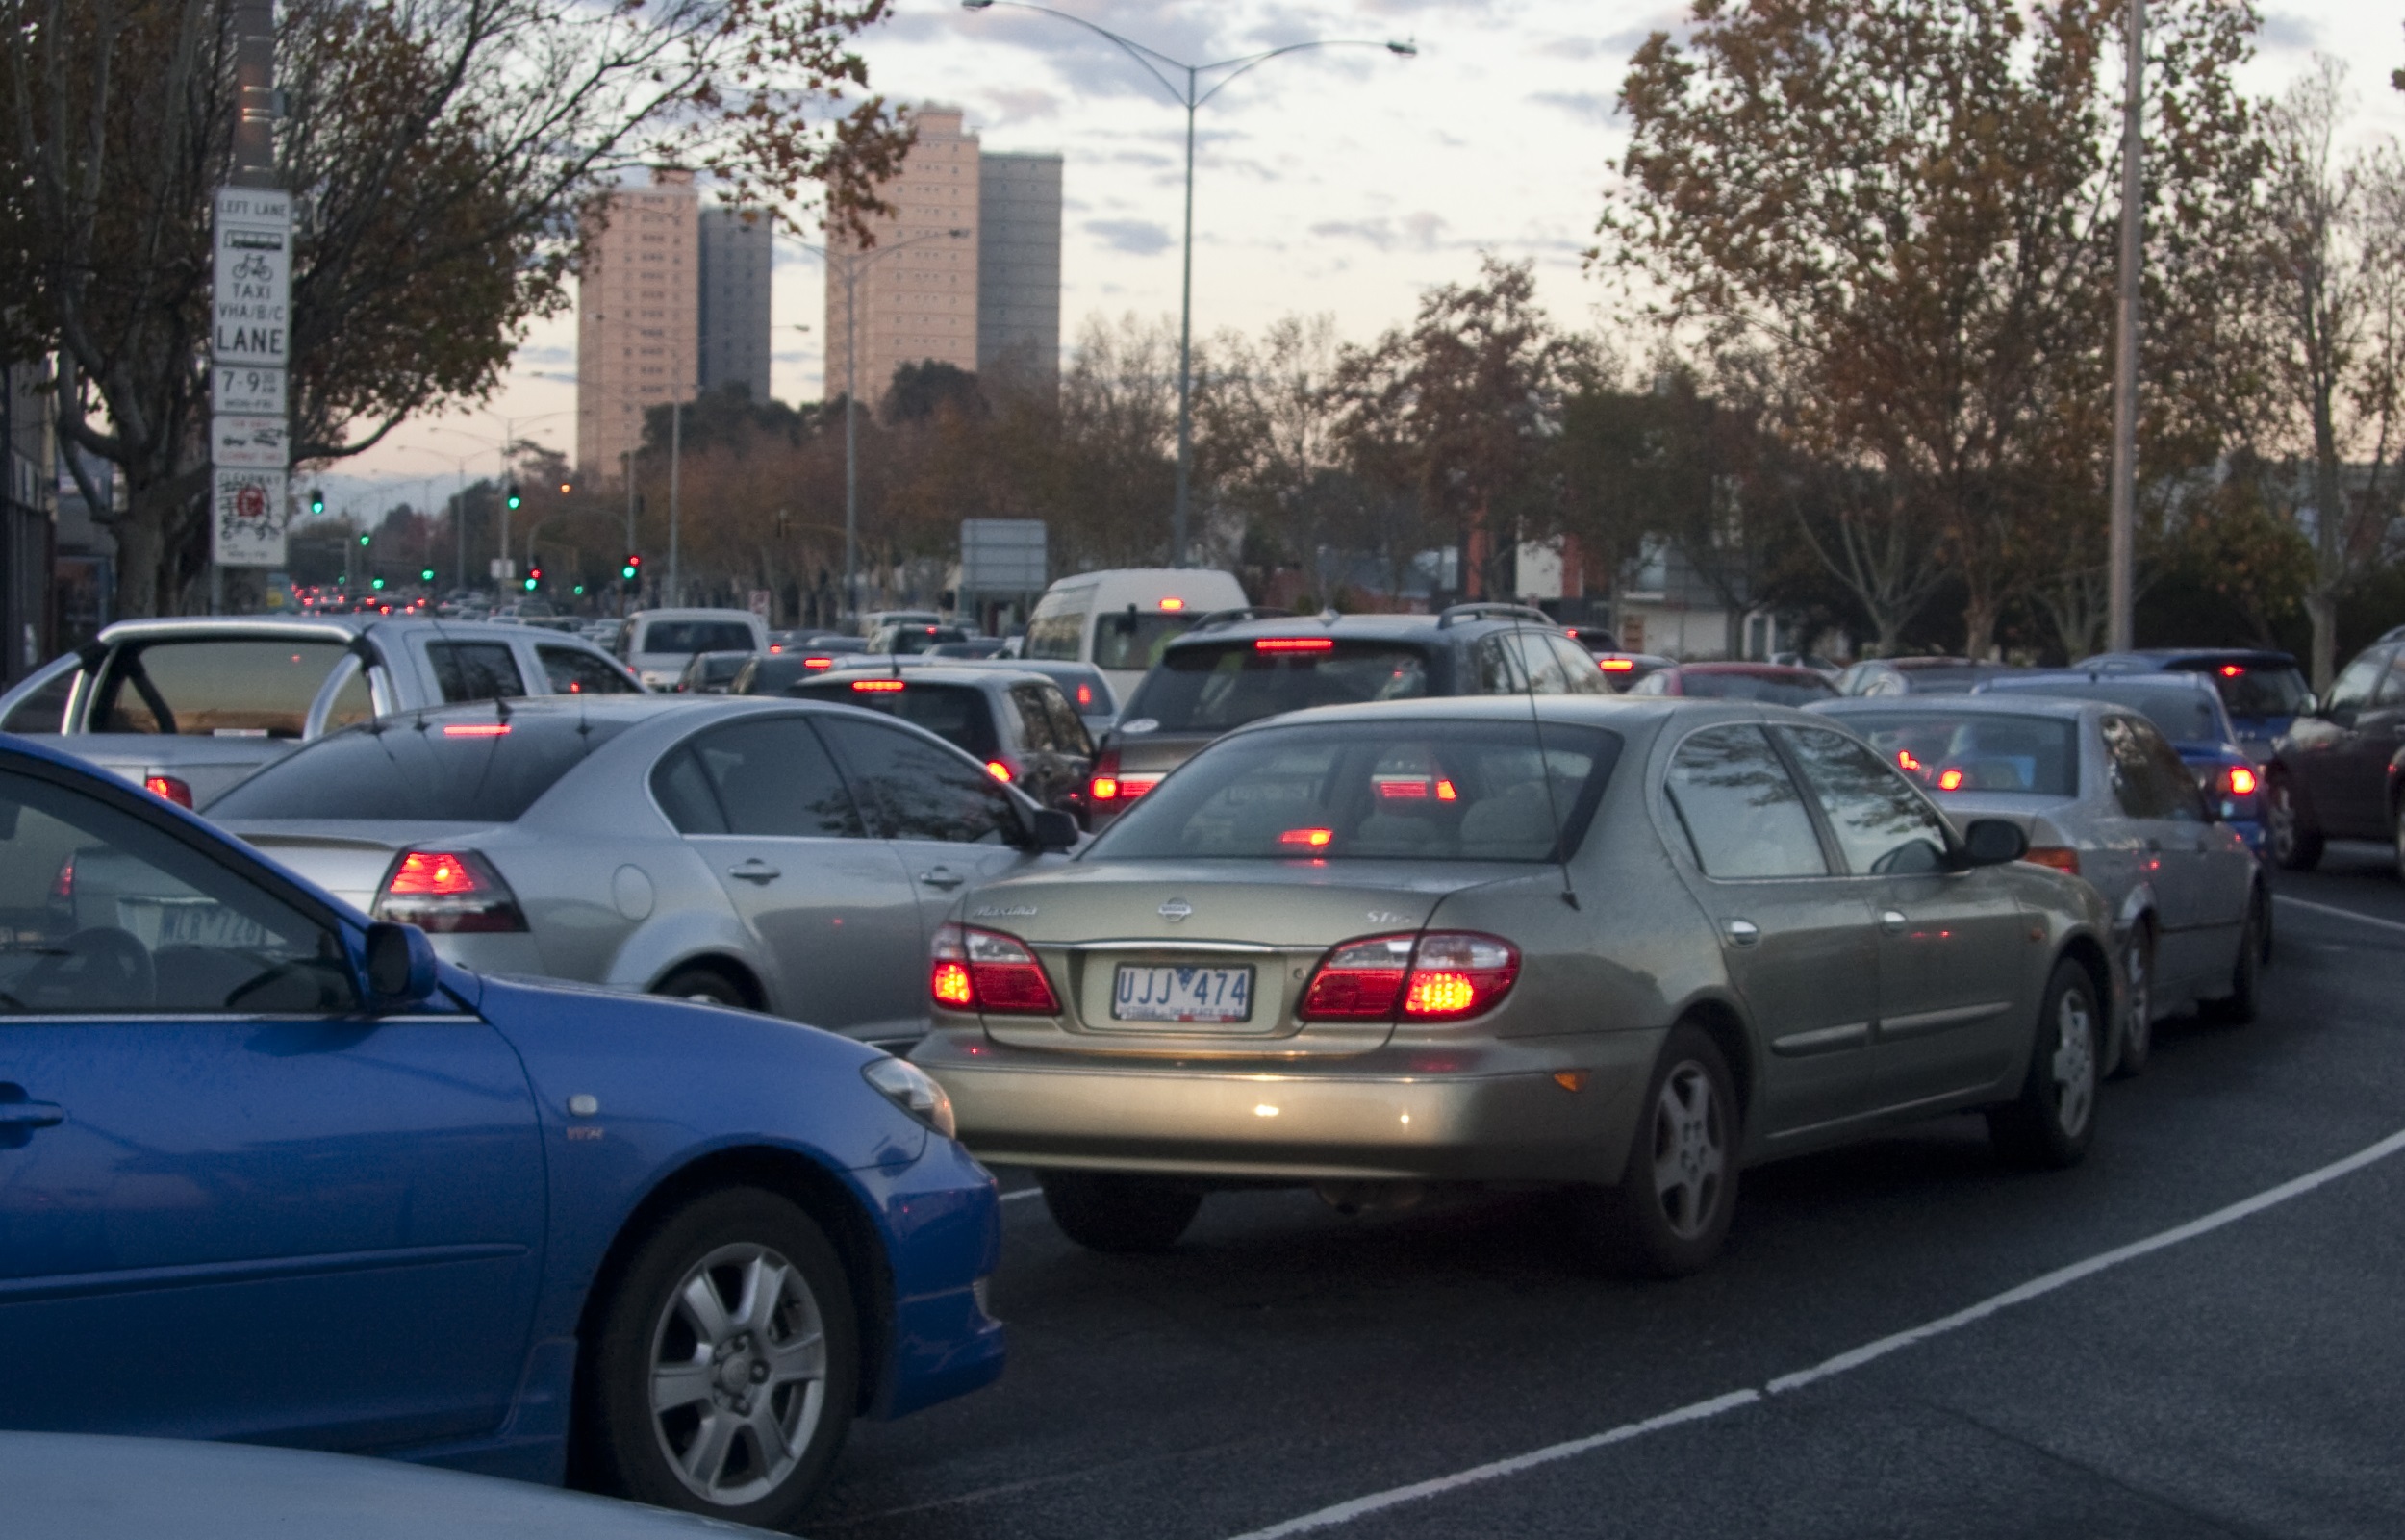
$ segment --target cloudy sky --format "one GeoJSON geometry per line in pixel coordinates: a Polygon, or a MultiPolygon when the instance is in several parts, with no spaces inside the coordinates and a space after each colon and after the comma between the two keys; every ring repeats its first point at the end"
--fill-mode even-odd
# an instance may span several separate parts
{"type": "MultiPolygon", "coordinates": [[[[1199,118],[1194,305],[1198,336],[1226,326],[1254,330],[1282,314],[1330,312],[1347,338],[1364,341],[1408,316],[1422,290],[1474,274],[1481,250],[1536,263],[1542,299],[1563,324],[1601,325],[1616,291],[1580,269],[1609,167],[1626,142],[1613,102],[1629,55],[1652,29],[1675,26],[1685,8],[1651,0],[1058,0],[1066,9],[1188,63],[1206,63],[1310,38],[1411,39],[1420,53],[1406,60],[1374,47],[1329,48],[1276,60],[1228,87],[1199,118]]],[[[962,12],[954,0],[900,0],[896,17],[861,39],[874,88],[898,100],[958,104],[989,150],[1052,150],[1065,154],[1063,341],[1089,316],[1177,312],[1183,113],[1127,56],[1079,27],[1025,11],[962,12]]],[[[335,507],[443,496],[460,472],[489,473],[503,426],[573,452],[574,321],[570,316],[537,329],[521,350],[507,387],[485,412],[410,424],[380,448],[319,478],[335,507]]],[[[2316,49],[2351,61],[2361,129],[2405,134],[2405,99],[2387,88],[2388,69],[2405,62],[2405,0],[2272,0],[2248,87],[2273,92],[2301,72],[2316,49]]],[[[823,299],[818,262],[790,243],[777,255],[774,393],[791,401],[820,396],[823,299]]]]}

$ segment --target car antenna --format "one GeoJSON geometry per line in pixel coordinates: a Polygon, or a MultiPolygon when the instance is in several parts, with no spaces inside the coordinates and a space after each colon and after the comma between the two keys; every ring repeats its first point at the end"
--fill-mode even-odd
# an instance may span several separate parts
{"type": "MultiPolygon", "coordinates": [[[[1541,717],[1538,710],[1532,673],[1527,669],[1525,656],[1516,660],[1522,673],[1536,746],[1540,781],[1545,789],[1551,825],[1555,836],[1553,846],[1562,882],[1561,899],[1575,911],[1580,908],[1568,863],[1564,834],[1551,770],[1542,738],[1541,717]]],[[[1512,618],[1512,634],[1516,649],[1525,626],[1522,618],[1515,614],[1512,618]]]]}

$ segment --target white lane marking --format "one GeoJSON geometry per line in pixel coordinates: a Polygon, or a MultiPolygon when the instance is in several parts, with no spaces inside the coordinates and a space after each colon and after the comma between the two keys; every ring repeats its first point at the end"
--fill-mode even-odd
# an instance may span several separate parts
{"type": "Polygon", "coordinates": [[[1000,1195],[1000,1200],[1005,1202],[1040,1197],[1041,1193],[1040,1186],[1005,1192],[1000,1195]]]}
{"type": "Polygon", "coordinates": [[[2314,902],[2276,892],[2273,896],[2276,901],[2320,914],[2347,919],[2370,925],[2405,933],[2405,923],[2379,918],[2338,906],[2314,902]]]}
{"type": "Polygon", "coordinates": [[[1894,1352],[1958,1329],[2112,1268],[2205,1234],[2291,1199],[2405,1149],[2404,1129],[2348,1156],[2185,1224],[2056,1270],[1939,1319],[1848,1351],[1807,1369],[1774,1378],[1759,1389],[1742,1389],[1593,1435],[1557,1444],[1438,1477],[1344,1502],[1238,1536],[1235,1540],[1274,1540],[1334,1527],[1391,1507],[1539,1467],[1677,1426],[1702,1421],[1833,1377],[1894,1352]]]}

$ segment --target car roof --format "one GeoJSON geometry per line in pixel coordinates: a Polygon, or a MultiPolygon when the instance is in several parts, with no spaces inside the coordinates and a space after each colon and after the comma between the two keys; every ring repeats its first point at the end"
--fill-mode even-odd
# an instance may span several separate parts
{"type": "Polygon", "coordinates": [[[1782,678],[1808,677],[1826,682],[1826,678],[1816,670],[1800,666],[1774,664],[1757,661],[1711,661],[1673,665],[1659,671],[1685,674],[1713,674],[1782,678]]]}
{"type": "Polygon", "coordinates": [[[2091,697],[2049,696],[2040,693],[2016,691],[1995,694],[1850,696],[1816,702],[1803,708],[1811,714],[1842,719],[1886,715],[1927,716],[1933,714],[2047,716],[2067,719],[2114,710],[2115,703],[2091,697]]]}
{"type": "Polygon", "coordinates": [[[759,620],[759,617],[752,611],[728,608],[696,607],[677,607],[639,610],[625,618],[628,621],[659,619],[737,619],[748,623],[759,620]]]}
{"type": "Polygon", "coordinates": [[[2231,647],[2145,648],[2100,654],[2080,661],[2073,668],[2110,669],[2147,666],[2162,667],[2180,662],[2247,662],[2262,666],[2297,668],[2296,656],[2282,649],[2231,647]]]}
{"type": "Polygon", "coordinates": [[[961,667],[967,660],[945,659],[931,664],[907,664],[899,674],[876,668],[832,669],[816,672],[808,680],[797,682],[795,689],[808,688],[817,694],[827,681],[843,680],[847,687],[863,680],[901,677],[908,683],[1002,689],[1018,683],[1035,683],[1057,686],[1056,681],[1037,670],[986,666],[961,667]]]}
{"type": "Polygon", "coordinates": [[[1806,720],[1803,712],[1759,702],[1688,697],[1611,695],[1450,695],[1317,707],[1267,718],[1234,728],[1226,737],[1280,727],[1369,720],[1492,721],[1590,725],[1627,732],[1646,730],[1682,716],[1707,720],[1806,720]]]}
{"type": "Polygon", "coordinates": [[[2193,694],[2201,691],[2217,694],[2209,679],[2197,674],[2176,671],[2147,673],[2081,669],[2018,671],[1987,682],[1987,693],[2043,692],[2048,688],[2067,685],[2089,686],[2110,685],[2115,689],[2193,694]]]}
{"type": "Polygon", "coordinates": [[[1396,641],[1426,641],[1435,634],[1468,633],[1476,628],[1535,631],[1574,640],[1553,619],[1494,613],[1456,613],[1440,615],[1396,613],[1253,618],[1201,625],[1168,642],[1165,651],[1202,647],[1233,641],[1326,635],[1337,640],[1396,641]]]}

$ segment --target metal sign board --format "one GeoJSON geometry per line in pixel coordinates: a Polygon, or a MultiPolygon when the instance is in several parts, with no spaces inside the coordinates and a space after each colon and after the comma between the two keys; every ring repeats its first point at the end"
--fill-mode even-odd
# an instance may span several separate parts
{"type": "Polygon", "coordinates": [[[772,593],[769,590],[753,590],[747,592],[747,607],[749,612],[761,618],[765,621],[772,617],[772,593]]]}
{"type": "Polygon", "coordinates": [[[291,213],[291,194],[276,189],[220,188],[216,193],[213,279],[213,362],[217,365],[283,366],[289,350],[291,213]]]}
{"type": "Polygon", "coordinates": [[[1011,594],[1040,592],[1047,587],[1047,524],[1041,519],[970,518],[961,522],[961,590],[967,593],[1011,594]]]}
{"type": "Polygon", "coordinates": [[[286,470],[223,467],[215,470],[212,517],[213,560],[222,566],[279,568],[287,566],[288,477],[286,470]]]}
{"type": "Polygon", "coordinates": [[[212,409],[215,414],[287,417],[287,371],[279,367],[232,366],[219,363],[212,366],[212,409]]]}
{"type": "Polygon", "coordinates": [[[283,470],[289,467],[289,426],[283,417],[229,416],[214,416],[211,425],[213,465],[219,467],[283,470]]]}

